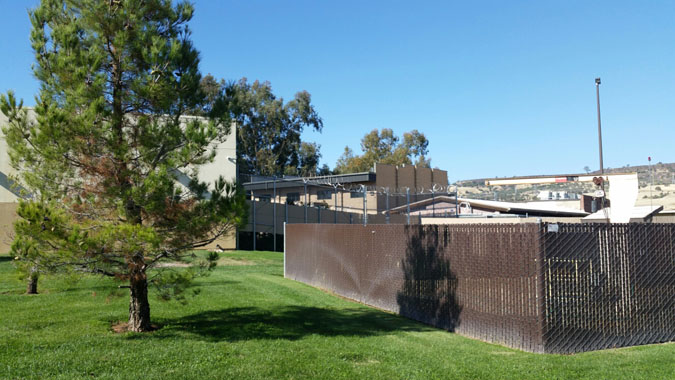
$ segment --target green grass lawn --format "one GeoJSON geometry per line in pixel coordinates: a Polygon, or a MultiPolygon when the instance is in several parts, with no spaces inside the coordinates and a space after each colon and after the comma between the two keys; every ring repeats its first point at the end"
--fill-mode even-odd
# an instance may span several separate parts
{"type": "Polygon", "coordinates": [[[24,283],[17,278],[9,257],[0,256],[0,379],[88,378],[148,379],[434,379],[675,379],[675,343],[600,351],[569,356],[531,354],[469,339],[341,299],[305,285],[283,278],[282,255],[276,252],[224,253],[220,265],[211,276],[199,279],[195,286],[201,291],[184,305],[176,301],[163,302],[151,297],[152,321],[162,329],[144,334],[111,332],[111,324],[127,319],[128,293],[111,280],[90,276],[75,283],[71,278],[46,277],[40,278],[39,295],[26,297],[24,283]]]}

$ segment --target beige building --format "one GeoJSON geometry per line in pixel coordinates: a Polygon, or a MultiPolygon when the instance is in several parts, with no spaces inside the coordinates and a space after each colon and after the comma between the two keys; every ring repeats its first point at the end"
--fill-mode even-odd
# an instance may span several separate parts
{"type": "Polygon", "coordinates": [[[364,209],[364,203],[368,214],[383,213],[387,207],[387,193],[396,194],[389,197],[389,209],[406,203],[406,198],[402,194],[409,190],[411,203],[430,196],[431,188],[446,191],[448,183],[447,172],[439,169],[419,168],[413,165],[399,166],[376,164],[372,171],[366,172],[303,178],[286,177],[277,179],[259,178],[243,184],[244,188],[250,193],[252,199],[284,204],[305,205],[347,212],[362,213],[364,209]]]}
{"type": "MultiPolygon", "coordinates": [[[[17,173],[11,166],[9,161],[7,144],[1,130],[7,123],[7,117],[0,111],[0,253],[8,252],[12,239],[12,224],[17,217],[15,211],[22,193],[20,188],[10,178],[16,178],[17,173]]],[[[214,161],[199,168],[199,179],[208,183],[213,183],[219,176],[223,176],[226,180],[231,181],[236,180],[236,148],[235,127],[233,124],[229,136],[225,141],[214,146],[217,153],[214,161]]],[[[235,248],[235,237],[231,236],[213,243],[213,248],[217,244],[226,248],[235,248]]],[[[186,185],[188,177],[179,172],[178,181],[186,185]]],[[[35,120],[34,112],[29,108],[29,118],[35,120]]],[[[188,120],[191,116],[187,116],[183,119],[188,120]]]]}

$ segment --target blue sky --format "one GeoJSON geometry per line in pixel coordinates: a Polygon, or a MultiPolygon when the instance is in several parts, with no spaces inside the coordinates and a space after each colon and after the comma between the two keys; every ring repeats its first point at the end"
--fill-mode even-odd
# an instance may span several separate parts
{"type": "MultiPolygon", "coordinates": [[[[304,139],[321,144],[322,162],[332,167],[346,145],[358,151],[361,136],[375,128],[391,128],[398,134],[416,128],[427,135],[432,165],[448,171],[450,180],[484,177],[582,172],[584,166],[598,169],[596,104],[594,78],[602,76],[601,97],[605,167],[646,164],[648,155],[656,162],[675,162],[675,1],[624,2],[620,1],[463,1],[459,2],[363,1],[195,1],[196,13],[191,25],[195,44],[201,52],[203,73],[226,79],[250,78],[270,81],[276,93],[289,100],[297,90],[308,90],[325,125],[322,133],[305,133],[304,139]]],[[[31,105],[38,86],[30,71],[32,56],[28,39],[30,27],[25,11],[37,1],[0,0],[0,92],[13,89],[31,105]]]]}

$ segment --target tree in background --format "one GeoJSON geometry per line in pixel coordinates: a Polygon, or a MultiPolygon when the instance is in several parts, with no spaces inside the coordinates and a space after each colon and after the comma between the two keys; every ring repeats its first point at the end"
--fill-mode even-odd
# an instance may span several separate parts
{"type": "MultiPolygon", "coordinates": [[[[161,266],[160,262],[182,260],[195,248],[204,246],[243,223],[247,214],[244,194],[233,184],[220,179],[209,185],[198,180],[199,167],[215,158],[215,146],[227,138],[231,119],[222,106],[206,107],[208,100],[200,88],[199,57],[192,44],[187,24],[194,11],[190,3],[153,0],[101,1],[97,0],[43,0],[30,14],[32,29],[30,36],[35,56],[34,75],[41,82],[33,121],[11,92],[0,98],[0,109],[8,116],[9,124],[4,128],[12,164],[21,174],[21,179],[33,195],[32,199],[20,202],[12,253],[41,270],[66,270],[100,274],[128,282],[130,297],[128,330],[147,331],[151,329],[148,284],[154,285],[162,298],[179,297],[199,270],[178,270],[161,266]],[[203,118],[182,117],[187,111],[201,107],[208,111],[203,118]],[[191,179],[185,187],[177,182],[178,173],[191,179]]],[[[201,269],[210,268],[214,263],[203,261],[201,269]]]]}
{"type": "Polygon", "coordinates": [[[353,151],[347,145],[344,152],[337,162],[335,169],[335,173],[348,173],[363,172],[371,170],[376,163],[395,165],[414,164],[423,167],[430,167],[430,159],[425,158],[428,153],[428,141],[424,134],[416,130],[404,133],[402,141],[395,135],[391,129],[384,128],[381,132],[376,128],[362,138],[361,145],[362,155],[354,155],[353,151]]]}
{"type": "Polygon", "coordinates": [[[209,74],[201,78],[200,89],[206,101],[195,108],[192,112],[197,115],[205,115],[215,110],[228,112],[231,118],[237,122],[237,164],[241,173],[271,176],[291,175],[308,176],[323,175],[331,170],[325,165],[319,169],[319,161],[321,157],[319,144],[301,141],[301,134],[305,127],[310,127],[321,132],[323,122],[311,104],[311,96],[305,91],[297,93],[293,100],[284,104],[283,99],[275,97],[269,82],[256,82],[249,84],[246,78],[233,82],[219,81],[209,74]]]}
{"type": "Polygon", "coordinates": [[[319,168],[319,161],[321,157],[319,144],[313,143],[301,142],[300,147],[297,153],[297,162],[293,165],[286,166],[283,174],[307,177],[315,176],[321,172],[325,168],[319,168]]]}
{"type": "Polygon", "coordinates": [[[241,173],[270,176],[287,174],[316,175],[316,170],[320,156],[318,144],[301,142],[301,134],[306,126],[318,131],[323,129],[323,122],[311,103],[311,95],[305,91],[298,92],[292,101],[287,102],[275,96],[269,82],[249,82],[244,78],[236,82],[228,83],[221,82],[222,103],[215,102],[214,108],[220,109],[223,104],[237,123],[237,164],[241,173]]]}

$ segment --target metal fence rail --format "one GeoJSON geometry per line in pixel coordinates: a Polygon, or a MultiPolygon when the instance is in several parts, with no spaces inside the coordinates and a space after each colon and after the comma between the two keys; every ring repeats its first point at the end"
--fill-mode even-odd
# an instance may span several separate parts
{"type": "Polygon", "coordinates": [[[471,337],[533,352],[569,353],[605,348],[675,340],[675,226],[650,224],[632,225],[527,224],[513,225],[346,225],[290,224],[286,226],[285,276],[332,291],[343,296],[471,337]]]}

